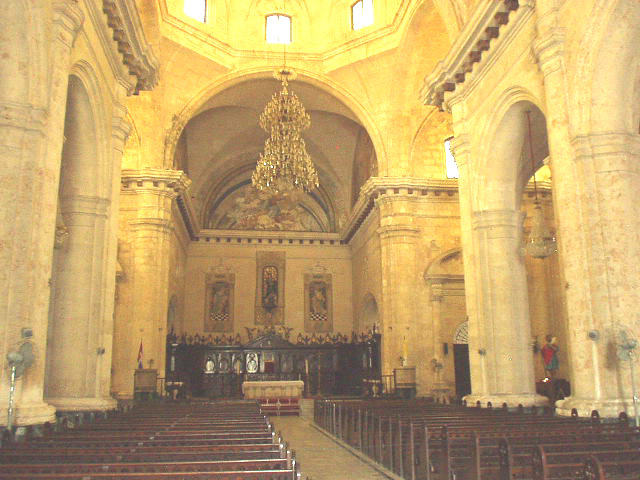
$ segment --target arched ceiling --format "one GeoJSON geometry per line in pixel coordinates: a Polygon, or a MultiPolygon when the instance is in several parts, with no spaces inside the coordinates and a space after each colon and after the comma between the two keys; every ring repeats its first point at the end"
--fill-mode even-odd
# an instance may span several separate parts
{"type": "MultiPolygon", "coordinates": [[[[186,171],[193,182],[192,192],[203,226],[209,225],[210,208],[215,205],[227,205],[220,196],[229,193],[229,188],[246,182],[263,148],[268,135],[258,125],[259,116],[274,93],[282,88],[277,80],[265,78],[248,80],[233,86],[212,97],[187,124],[182,135],[183,150],[177,162],[177,167],[186,171]]],[[[331,219],[346,215],[351,204],[353,159],[361,136],[366,133],[354,114],[340,101],[328,93],[309,84],[296,80],[290,83],[290,90],[297,94],[311,118],[311,127],[303,133],[307,148],[319,173],[321,188],[316,197],[325,199],[319,202],[329,213],[329,230],[337,230],[331,219]]],[[[216,218],[223,216],[218,212],[216,218]]]]}

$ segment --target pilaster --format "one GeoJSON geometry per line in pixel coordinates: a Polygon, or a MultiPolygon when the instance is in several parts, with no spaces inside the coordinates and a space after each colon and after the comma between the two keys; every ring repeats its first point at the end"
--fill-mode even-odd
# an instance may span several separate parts
{"type": "Polygon", "coordinates": [[[417,244],[420,231],[413,223],[411,201],[407,195],[382,195],[375,200],[380,213],[380,226],[378,230],[380,241],[382,269],[382,327],[383,331],[382,358],[383,373],[391,374],[394,368],[403,365],[416,365],[417,360],[414,339],[417,327],[414,301],[418,286],[417,261],[417,244]]]}
{"type": "Polygon", "coordinates": [[[114,357],[113,388],[118,397],[131,397],[133,389],[133,372],[137,365],[136,358],[141,341],[143,345],[143,362],[145,368],[156,368],[161,377],[164,373],[166,326],[167,321],[170,243],[173,229],[172,218],[172,201],[189,188],[190,181],[182,171],[157,169],[122,170],[121,208],[127,211],[127,231],[131,256],[126,267],[126,280],[121,283],[119,298],[127,297],[127,313],[122,307],[119,312],[127,317],[117,320],[114,335],[114,357]]]}

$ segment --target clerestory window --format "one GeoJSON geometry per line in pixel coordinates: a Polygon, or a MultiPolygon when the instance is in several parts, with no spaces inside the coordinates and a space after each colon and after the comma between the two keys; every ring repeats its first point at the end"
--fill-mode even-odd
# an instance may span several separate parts
{"type": "Polygon", "coordinates": [[[184,13],[188,16],[205,24],[207,15],[206,16],[207,8],[207,0],[184,0],[184,13]]]}
{"type": "Polygon", "coordinates": [[[373,24],[374,17],[373,16],[373,0],[360,0],[351,6],[352,12],[352,29],[357,30],[373,24]]]}
{"type": "Polygon", "coordinates": [[[287,44],[291,43],[291,17],[280,14],[275,14],[266,16],[266,41],[269,43],[276,43],[287,44]]]}

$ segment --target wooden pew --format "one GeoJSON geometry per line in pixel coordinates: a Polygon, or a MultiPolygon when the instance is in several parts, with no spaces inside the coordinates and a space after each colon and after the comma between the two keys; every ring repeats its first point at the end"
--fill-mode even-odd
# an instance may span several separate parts
{"type": "Polygon", "coordinates": [[[239,404],[192,405],[175,408],[136,409],[124,415],[97,422],[93,427],[85,425],[59,432],[49,432],[45,437],[34,439],[22,444],[14,444],[0,449],[0,478],[8,480],[16,478],[45,479],[139,478],[144,479],[229,479],[296,480],[301,477],[293,454],[276,435],[265,416],[260,413],[257,404],[244,402],[239,404]]]}
{"type": "Polygon", "coordinates": [[[409,479],[448,480],[454,475],[460,479],[480,479],[513,478],[509,472],[531,473],[531,461],[525,466],[521,465],[523,453],[517,457],[507,455],[507,447],[529,445],[528,455],[530,460],[534,445],[556,440],[570,442],[600,439],[614,442],[640,439],[640,433],[626,424],[601,424],[596,414],[592,419],[560,418],[538,413],[510,412],[505,409],[464,409],[420,402],[356,401],[317,401],[314,417],[318,425],[401,476],[409,479]],[[506,445],[502,437],[509,438],[513,445],[506,445]],[[388,415],[394,409],[394,415],[388,415]]]}

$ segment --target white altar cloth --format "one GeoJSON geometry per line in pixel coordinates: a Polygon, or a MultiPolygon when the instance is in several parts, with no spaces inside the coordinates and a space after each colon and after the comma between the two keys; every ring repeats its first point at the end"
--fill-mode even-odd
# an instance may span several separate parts
{"type": "Polygon", "coordinates": [[[246,381],[242,383],[242,389],[245,399],[267,398],[288,397],[293,397],[300,398],[304,389],[304,382],[301,380],[295,380],[291,381],[246,381]]]}

